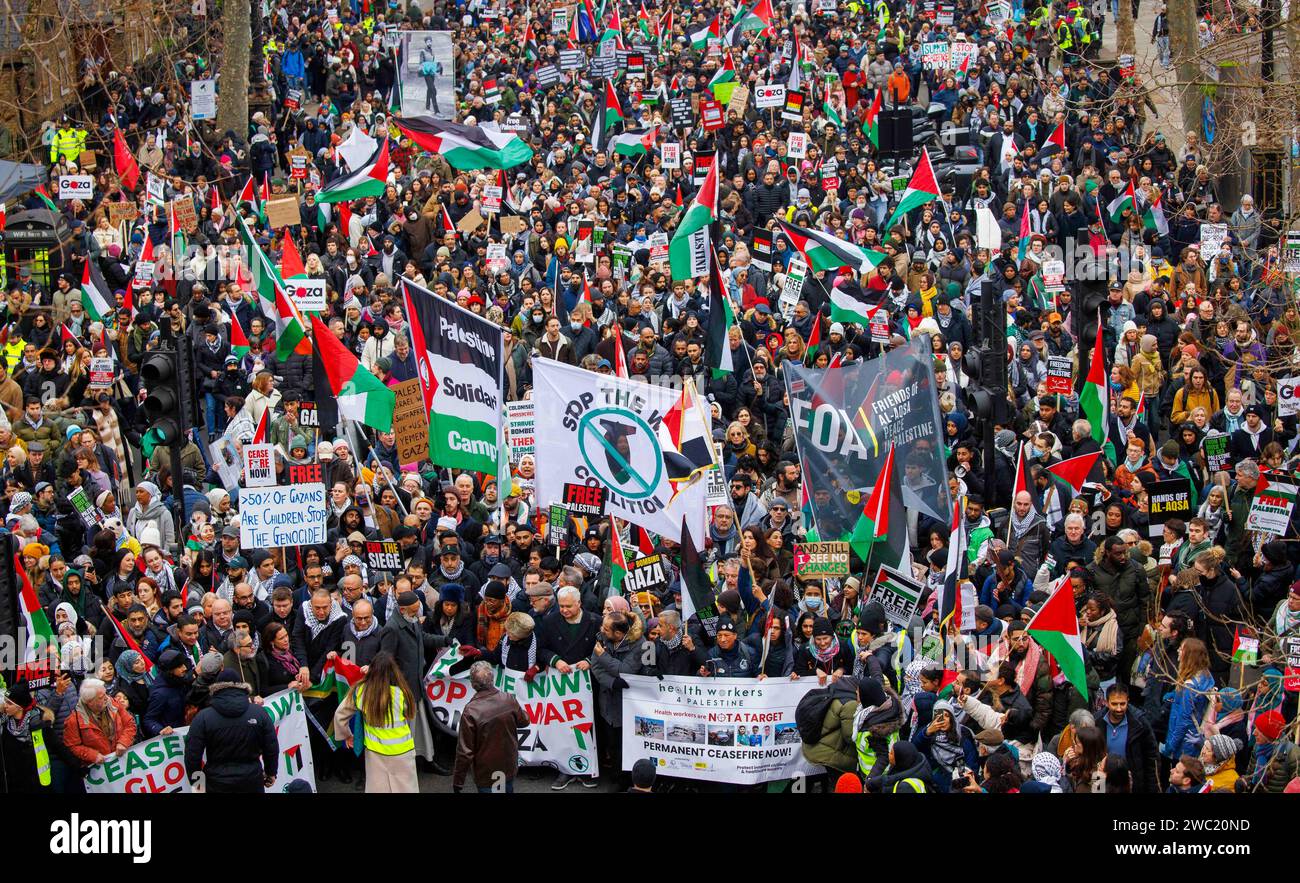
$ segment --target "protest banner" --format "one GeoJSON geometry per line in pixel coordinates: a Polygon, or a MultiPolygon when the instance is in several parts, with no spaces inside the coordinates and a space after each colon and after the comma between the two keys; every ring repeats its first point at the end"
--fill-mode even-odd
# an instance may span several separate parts
{"type": "Polygon", "coordinates": [[[1300,376],[1294,376],[1277,379],[1278,417],[1293,416],[1300,412],[1300,376]]]}
{"type": "Polygon", "coordinates": [[[1148,488],[1148,538],[1157,541],[1161,540],[1165,523],[1171,519],[1177,518],[1185,522],[1193,515],[1191,504],[1191,483],[1189,479],[1181,477],[1152,483],[1148,488]]]}
{"type": "Polygon", "coordinates": [[[1048,355],[1047,360],[1047,366],[1046,389],[1049,394],[1070,395],[1073,388],[1073,364],[1071,358],[1067,356],[1056,356],[1048,355]]]}
{"type": "Polygon", "coordinates": [[[730,97],[727,107],[728,112],[736,113],[739,116],[743,117],[747,108],[750,93],[748,87],[741,85],[735,88],[730,97]]]}
{"type": "Polygon", "coordinates": [[[319,429],[319,412],[314,402],[304,401],[299,403],[299,426],[315,429],[319,429]]]}
{"type": "Polygon", "coordinates": [[[1208,469],[1211,473],[1223,470],[1226,466],[1230,457],[1229,448],[1230,434],[1211,430],[1202,440],[1202,450],[1206,460],[1208,469]]]}
{"type": "Polygon", "coordinates": [[[396,399],[392,425],[398,452],[398,462],[402,465],[415,464],[426,458],[428,450],[428,414],[425,410],[423,395],[418,377],[397,383],[393,388],[396,399]]]}
{"type": "Polygon", "coordinates": [[[622,588],[625,594],[631,594],[643,591],[659,594],[667,587],[668,582],[662,558],[657,554],[636,558],[624,580],[622,588]]]}
{"type": "Polygon", "coordinates": [[[781,119],[796,122],[802,122],[803,114],[803,108],[805,96],[803,92],[788,90],[785,97],[785,103],[781,113],[781,119]]]}
{"type": "MultiPolygon", "coordinates": [[[[98,794],[190,793],[194,790],[185,770],[184,755],[189,727],[181,727],[169,734],[142,741],[128,748],[124,754],[88,768],[85,779],[87,793],[98,794]]],[[[301,694],[294,690],[287,690],[265,697],[262,706],[270,715],[276,730],[280,755],[274,784],[267,790],[271,793],[284,793],[291,782],[304,780],[315,792],[316,784],[305,710],[301,694]]]]}
{"type": "Polygon", "coordinates": [[[719,102],[709,99],[703,99],[700,103],[701,126],[707,131],[713,131],[722,128],[725,124],[724,112],[723,107],[719,102]]]}
{"type": "Polygon", "coordinates": [[[482,197],[482,203],[480,211],[486,214],[496,214],[500,213],[503,195],[503,188],[496,185],[488,185],[483,188],[482,197]]]}
{"type": "MultiPolygon", "coordinates": [[[[192,232],[198,229],[198,219],[193,197],[186,195],[175,197],[172,203],[177,229],[187,232],[192,232]]],[[[296,201],[293,202],[295,220],[291,223],[297,223],[298,214],[296,201]]]]}
{"type": "Polygon", "coordinates": [[[787,142],[787,155],[793,159],[802,159],[806,157],[809,140],[808,135],[802,132],[792,132],[788,135],[787,142]]]}
{"type": "Polygon", "coordinates": [[[326,539],[327,503],[324,483],[313,483],[259,488],[243,488],[240,493],[240,535],[241,547],[247,549],[263,549],[324,543],[326,539]]]}
{"type": "Polygon", "coordinates": [[[242,463],[239,451],[233,440],[223,436],[214,440],[209,446],[210,461],[221,480],[223,486],[227,491],[232,492],[239,487],[242,468],[242,463]]]}
{"type": "Polygon", "coordinates": [[[1276,480],[1269,476],[1261,475],[1246,521],[1246,529],[1283,536],[1286,532],[1295,503],[1297,491],[1297,484],[1276,480]]]}
{"type": "Polygon", "coordinates": [[[753,784],[817,774],[823,769],[805,762],[794,714],[802,696],[819,686],[813,677],[792,681],[781,679],[722,679],[676,676],[655,677],[626,674],[627,688],[622,691],[622,757],[625,771],[640,758],[650,758],[661,775],[702,781],[753,784]]]}
{"type": "Polygon", "coordinates": [[[908,627],[912,618],[915,614],[924,587],[913,579],[885,565],[880,565],[868,600],[877,602],[881,604],[890,623],[904,628],[908,627]]]}
{"type": "Polygon", "coordinates": [[[682,129],[691,127],[694,119],[694,110],[690,98],[679,96],[668,99],[671,123],[674,129],[682,129]]]}
{"type": "Polygon", "coordinates": [[[1286,692],[1300,692],[1300,635],[1286,635],[1284,642],[1284,651],[1286,658],[1286,667],[1283,685],[1286,692]]]}
{"type": "Polygon", "coordinates": [[[798,543],[794,545],[793,558],[795,573],[798,578],[844,577],[849,575],[849,563],[850,551],[848,542],[818,542],[816,543],[798,543]]]}
{"type": "Polygon", "coordinates": [[[265,487],[275,485],[276,481],[274,446],[268,443],[244,444],[242,451],[243,483],[244,487],[265,487]]]}
{"type": "Polygon", "coordinates": [[[578,483],[565,483],[564,488],[564,503],[572,514],[597,518],[603,517],[605,513],[605,489],[598,485],[590,485],[578,483]]]}
{"type": "Polygon", "coordinates": [[[110,358],[91,358],[89,372],[89,385],[106,387],[112,384],[116,375],[114,359],[110,358]]]}
{"type": "Polygon", "coordinates": [[[1293,230],[1287,232],[1282,248],[1283,269],[1287,273],[1300,274],[1300,231],[1293,230]]]}
{"type": "Polygon", "coordinates": [[[681,166],[681,144],[674,142],[665,142],[660,149],[662,167],[666,169],[679,169],[681,166]]]}
{"type": "Polygon", "coordinates": [[[323,466],[318,461],[300,464],[288,463],[286,470],[287,484],[302,484],[323,482],[324,478],[323,466]]]}
{"type": "Polygon", "coordinates": [[[552,504],[549,509],[545,539],[546,543],[561,549],[567,547],[568,527],[568,512],[562,504],[552,504]]]}
{"type": "Polygon", "coordinates": [[[135,220],[139,215],[139,210],[135,203],[129,202],[108,201],[102,204],[106,210],[111,226],[135,220]]]}
{"type": "Polygon", "coordinates": [[[949,47],[946,42],[926,42],[921,45],[922,61],[925,70],[945,70],[951,67],[949,47]]]}
{"type": "Polygon", "coordinates": [[[506,432],[512,458],[516,461],[525,454],[535,454],[536,447],[534,402],[530,401],[513,401],[506,403],[506,432]]]}
{"type": "Polygon", "coordinates": [[[391,573],[400,573],[403,569],[403,563],[399,545],[396,541],[388,540],[366,542],[367,566],[371,571],[391,573]]]}
{"type": "Polygon", "coordinates": [[[65,497],[72,505],[84,524],[89,528],[97,529],[103,524],[103,516],[98,507],[94,505],[87,495],[84,486],[79,486],[65,497]]]}
{"type": "MultiPolygon", "coordinates": [[[[566,674],[552,668],[545,669],[530,681],[524,681],[524,672],[495,667],[495,688],[517,700],[527,715],[529,724],[517,730],[520,765],[549,767],[568,775],[597,776],[595,714],[590,671],[574,669],[566,674]]],[[[458,647],[450,647],[435,659],[425,678],[424,689],[434,725],[444,732],[456,736],[462,711],[474,695],[467,670],[451,676],[449,669],[461,659],[458,647]]]]}
{"type": "Polygon", "coordinates": [[[1211,263],[1216,259],[1227,240],[1228,228],[1226,223],[1201,222],[1200,227],[1200,252],[1203,259],[1207,263],[1211,263]]]}
{"type": "Polygon", "coordinates": [[[977,44],[969,42],[952,42],[950,48],[951,68],[960,71],[964,63],[971,65],[977,63],[979,49],[977,44]]]}
{"type": "Polygon", "coordinates": [[[800,258],[792,258],[788,265],[783,284],[782,297],[793,298],[796,304],[801,297],[804,283],[808,270],[808,265],[800,258]]]}

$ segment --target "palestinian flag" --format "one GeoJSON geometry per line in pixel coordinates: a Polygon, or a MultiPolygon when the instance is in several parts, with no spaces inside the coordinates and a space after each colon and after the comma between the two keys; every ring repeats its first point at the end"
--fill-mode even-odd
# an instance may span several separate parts
{"type": "Polygon", "coordinates": [[[230,342],[232,354],[241,359],[248,355],[251,350],[251,345],[242,326],[237,317],[232,316],[230,327],[230,342]]]}
{"type": "MultiPolygon", "coordinates": [[[[540,57],[539,46],[534,27],[531,21],[529,21],[526,28],[524,38],[525,57],[527,61],[536,62],[540,57]]],[[[400,77],[398,77],[398,82],[400,82],[400,77]]]]}
{"type": "Polygon", "coordinates": [[[1058,124],[1048,137],[1039,150],[1039,158],[1046,159],[1059,153],[1064,153],[1066,149],[1065,132],[1064,122],[1058,124]]]}
{"type": "Polygon", "coordinates": [[[939,602],[938,621],[941,625],[951,616],[960,624],[962,618],[961,583],[965,578],[966,550],[967,545],[966,522],[962,509],[962,502],[959,497],[954,503],[944,580],[944,588],[939,602]]]}
{"type": "Polygon", "coordinates": [[[707,49],[710,41],[719,41],[721,37],[719,18],[716,14],[704,28],[690,34],[691,45],[693,49],[702,50],[707,49]]]}
{"type": "Polygon", "coordinates": [[[403,135],[415,142],[424,151],[441,155],[456,170],[472,170],[484,168],[509,169],[529,161],[533,155],[533,149],[513,134],[460,124],[425,116],[394,118],[391,122],[403,135]]]}
{"type": "Polygon", "coordinates": [[[896,445],[891,443],[889,451],[848,540],[851,548],[863,561],[868,577],[872,575],[870,564],[874,555],[876,565],[883,564],[897,570],[910,559],[907,537],[907,515],[903,505],[900,470],[896,469],[896,445]]]}
{"type": "Polygon", "coordinates": [[[1127,189],[1108,205],[1107,211],[1111,221],[1116,224],[1121,223],[1124,210],[1137,211],[1137,200],[1135,188],[1133,183],[1130,179],[1127,189]]]}
{"type": "Polygon", "coordinates": [[[761,31],[763,36],[775,36],[772,28],[773,10],[770,0],[758,0],[750,6],[740,9],[727,31],[723,39],[725,45],[736,45],[743,33],[750,31],[761,31]]]}
{"type": "Polygon", "coordinates": [[[656,38],[656,28],[653,20],[645,8],[644,0],[642,0],[637,17],[638,26],[647,42],[656,38]]]}
{"type": "Polygon", "coordinates": [[[802,228],[785,222],[778,218],[777,222],[780,230],[803,256],[813,271],[828,271],[848,267],[859,273],[866,273],[878,266],[886,257],[883,253],[863,248],[824,232],[802,228]]]}
{"type": "Polygon", "coordinates": [[[1243,635],[1239,626],[1235,626],[1234,631],[1234,639],[1231,658],[1232,662],[1248,666],[1253,666],[1257,664],[1258,660],[1259,638],[1249,634],[1243,635]]]}
{"type": "Polygon", "coordinates": [[[819,539],[815,525],[815,514],[808,489],[807,482],[801,479],[801,492],[800,509],[803,525],[806,531],[806,541],[816,543],[819,539]]]}
{"type": "Polygon", "coordinates": [[[372,373],[361,365],[355,355],[345,347],[319,318],[313,315],[311,319],[314,340],[321,353],[321,363],[325,369],[331,391],[336,399],[339,416],[353,419],[382,432],[391,432],[395,403],[395,393],[372,373]]]}
{"type": "Polygon", "coordinates": [[[59,212],[59,207],[51,198],[44,184],[38,186],[33,190],[48,210],[57,213],[59,212]]]}
{"type": "Polygon", "coordinates": [[[282,242],[282,249],[280,267],[280,275],[282,279],[307,276],[303,262],[291,236],[286,229],[282,242]]]}
{"type": "Polygon", "coordinates": [[[485,103],[494,105],[500,103],[501,97],[501,91],[494,76],[483,81],[483,94],[485,103]]]}
{"type": "Polygon", "coordinates": [[[146,668],[146,675],[151,677],[154,669],[154,663],[145,653],[136,640],[120,621],[102,602],[99,606],[111,623],[116,633],[122,640],[128,649],[136,651],[144,661],[146,668]]]}
{"type": "Polygon", "coordinates": [[[1057,583],[1052,593],[1026,627],[1030,635],[1055,661],[1066,678],[1084,697],[1088,699],[1088,689],[1082,645],[1079,633],[1078,617],[1074,604],[1072,591],[1068,587],[1068,577],[1062,577],[1057,583]]]}
{"type": "Polygon", "coordinates": [[[363,677],[360,667],[349,661],[341,655],[326,661],[322,669],[321,681],[307,688],[302,694],[305,699],[323,699],[333,697],[341,701],[345,699],[350,689],[360,683],[363,677]]]}
{"type": "Polygon", "coordinates": [[[1046,467],[1053,479],[1067,486],[1076,494],[1082,491],[1083,486],[1094,469],[1096,464],[1102,455],[1099,451],[1088,454],[1070,458],[1046,467]]]}
{"type": "Polygon", "coordinates": [[[292,354],[311,355],[311,341],[306,337],[305,328],[306,324],[295,303],[290,299],[283,286],[276,286],[276,299],[277,319],[275,324],[276,332],[276,359],[283,362],[292,354]]]}
{"type": "Polygon", "coordinates": [[[626,355],[625,345],[620,331],[619,338],[614,346],[614,371],[616,376],[627,380],[630,376],[626,355]]]}
{"type": "Polygon", "coordinates": [[[862,127],[862,131],[874,147],[879,148],[879,114],[882,107],[882,97],[881,90],[877,89],[873,99],[864,116],[862,127]]]}
{"type": "Polygon", "coordinates": [[[253,178],[250,176],[237,198],[235,202],[235,207],[245,204],[249,205],[259,217],[263,217],[264,211],[262,200],[259,198],[258,191],[253,178]]]}
{"type": "MultiPolygon", "coordinates": [[[[1013,503],[1018,494],[1023,491],[1029,494],[1034,511],[1042,515],[1042,503],[1038,492],[1030,477],[1027,460],[1025,456],[1025,446],[1021,444],[1017,459],[1016,470],[1013,483],[1012,498],[1013,503]]],[[[1007,529],[1010,531],[1010,524],[1007,529]]]]}
{"type": "Polygon", "coordinates": [[[1023,262],[1030,246],[1031,235],[1030,214],[1030,201],[1026,199],[1020,223],[1017,259],[1017,263],[1023,262]]]}
{"type": "Polygon", "coordinates": [[[253,444],[262,444],[267,442],[269,430],[270,408],[264,408],[251,440],[253,444]]]}
{"type": "Polygon", "coordinates": [[[4,202],[0,202],[0,232],[4,231],[7,221],[7,210],[4,202]]]}
{"type": "Polygon", "coordinates": [[[821,313],[820,309],[814,318],[807,343],[805,357],[809,365],[815,355],[817,349],[821,344],[821,313]]]}
{"type": "Polygon", "coordinates": [[[673,11],[671,5],[664,15],[660,17],[658,25],[657,36],[658,45],[662,48],[662,44],[666,38],[670,38],[673,30],[673,11]]]}
{"type": "Polygon", "coordinates": [[[81,346],[81,343],[78,339],[64,323],[60,325],[61,344],[71,341],[77,346],[81,346]]]}
{"type": "Polygon", "coordinates": [[[236,215],[236,226],[243,246],[247,254],[246,264],[251,275],[251,282],[258,296],[258,305],[259,309],[268,322],[274,324],[278,319],[278,313],[276,309],[276,291],[284,285],[270,261],[257,243],[243,218],[236,215]]]}
{"type": "Polygon", "coordinates": [[[382,195],[386,189],[389,170],[389,140],[385,138],[370,159],[355,171],[336,179],[328,184],[318,192],[316,198],[318,203],[330,203],[373,196],[377,197],[382,195]]]}
{"type": "Polygon", "coordinates": [[[728,104],[735,89],[739,85],[732,55],[729,50],[724,52],[722,64],[712,77],[708,85],[715,98],[724,105],[728,104]]]}
{"type": "Polygon", "coordinates": [[[611,595],[623,595],[622,585],[625,578],[630,569],[626,559],[617,527],[613,516],[610,515],[610,580],[609,585],[611,595]]]}
{"type": "Polygon", "coordinates": [[[671,274],[674,280],[686,280],[709,273],[708,262],[712,244],[709,226],[718,219],[718,201],[719,179],[718,161],[715,154],[703,183],[689,207],[682,216],[669,246],[671,274]]]}
{"type": "Polygon", "coordinates": [[[844,122],[838,111],[831,103],[831,93],[829,87],[824,90],[824,96],[822,106],[823,113],[829,122],[837,128],[841,129],[844,128],[844,122]]]}
{"type": "Polygon", "coordinates": [[[680,560],[681,564],[679,574],[682,598],[681,618],[683,622],[689,621],[690,617],[698,612],[702,614],[714,606],[713,583],[704,565],[701,553],[689,529],[683,524],[681,535],[680,560]]]}
{"type": "Polygon", "coordinates": [[[616,48],[623,48],[623,28],[617,4],[616,2],[613,6],[604,31],[599,41],[602,44],[613,39],[615,43],[616,48]]]}
{"type": "Polygon", "coordinates": [[[1157,187],[1153,187],[1154,197],[1150,203],[1144,207],[1142,214],[1143,224],[1146,229],[1154,230],[1161,238],[1169,235],[1169,229],[1166,217],[1163,210],[1163,203],[1161,190],[1157,187]]]}
{"type": "Polygon", "coordinates": [[[115,127],[113,134],[114,164],[116,173],[123,188],[132,192],[137,186],[139,179],[139,170],[137,162],[131,153],[124,137],[119,129],[115,127]]]}
{"type": "Polygon", "coordinates": [[[606,80],[605,85],[605,107],[603,123],[603,129],[607,132],[615,123],[626,122],[626,117],[611,80],[606,80]]]}
{"type": "Polygon", "coordinates": [[[927,151],[923,150],[918,164],[895,210],[886,224],[883,232],[887,233],[897,221],[917,208],[939,198],[939,189],[927,151]]]}
{"type": "Polygon", "coordinates": [[[734,371],[733,355],[729,345],[728,336],[729,329],[735,324],[735,318],[722,276],[720,263],[716,251],[710,248],[709,288],[709,317],[704,361],[710,366],[714,378],[734,371]]]}
{"type": "Polygon", "coordinates": [[[81,301],[86,312],[93,320],[110,323],[113,318],[115,303],[111,290],[95,260],[88,257],[84,263],[81,285],[81,301]]]}
{"type": "Polygon", "coordinates": [[[14,568],[20,579],[18,590],[20,609],[23,617],[26,640],[25,661],[30,662],[39,659],[49,647],[58,648],[53,630],[45,611],[39,601],[37,593],[22,563],[21,554],[14,553],[14,568]]]}
{"type": "Polygon", "coordinates": [[[615,137],[609,142],[612,150],[615,154],[625,156],[638,156],[647,154],[654,149],[656,140],[659,132],[659,127],[653,127],[649,129],[626,131],[615,137]]]}
{"type": "Polygon", "coordinates": [[[830,307],[829,316],[832,322],[850,323],[858,325],[865,329],[870,327],[870,323],[881,305],[869,306],[850,294],[837,287],[831,287],[830,292],[830,307]]]}
{"type": "Polygon", "coordinates": [[[1109,391],[1101,317],[1099,307],[1095,346],[1091,353],[1087,377],[1079,396],[1081,410],[1091,425],[1091,435],[1105,451],[1112,465],[1115,461],[1114,448],[1108,437],[1109,391]]]}

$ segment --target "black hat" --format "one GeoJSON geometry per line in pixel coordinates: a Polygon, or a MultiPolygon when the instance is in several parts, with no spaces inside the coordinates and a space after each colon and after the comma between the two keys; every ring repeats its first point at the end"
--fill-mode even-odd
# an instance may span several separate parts
{"type": "Polygon", "coordinates": [[[1286,545],[1282,540],[1273,540],[1264,544],[1261,550],[1264,559],[1274,565],[1278,565],[1285,564],[1287,560],[1286,545]]]}
{"type": "Polygon", "coordinates": [[[649,788],[655,783],[657,769],[654,761],[648,758],[640,758],[634,764],[631,775],[633,785],[641,789],[649,788]]]}
{"type": "Polygon", "coordinates": [[[496,534],[490,534],[481,541],[485,545],[490,544],[501,545],[504,541],[500,535],[496,534]]]}
{"type": "Polygon", "coordinates": [[[225,669],[217,676],[216,683],[241,683],[242,679],[238,672],[232,669],[225,669]]]}
{"type": "Polygon", "coordinates": [[[408,606],[420,603],[420,599],[416,592],[408,590],[399,594],[397,598],[397,602],[400,607],[408,606]]]}
{"type": "Polygon", "coordinates": [[[1244,414],[1248,415],[1253,414],[1263,420],[1266,416],[1266,409],[1257,404],[1254,404],[1249,406],[1245,409],[1244,414]]]}
{"type": "Polygon", "coordinates": [[[505,599],[507,594],[507,588],[505,584],[498,580],[490,580],[487,584],[484,590],[484,598],[505,599]]]}
{"type": "Polygon", "coordinates": [[[717,623],[716,629],[718,633],[725,632],[736,633],[737,630],[734,621],[729,617],[720,617],[717,623]]]}
{"type": "Polygon", "coordinates": [[[884,689],[880,682],[875,677],[863,677],[859,683],[858,687],[859,701],[861,705],[872,707],[880,706],[885,702],[886,696],[884,689]]]}
{"type": "Polygon", "coordinates": [[[184,664],[185,660],[184,656],[180,651],[173,648],[168,648],[161,653],[158,660],[158,664],[161,670],[166,671],[170,671],[184,664]]]}
{"type": "Polygon", "coordinates": [[[30,687],[26,681],[18,681],[12,687],[8,688],[6,698],[20,707],[26,709],[32,705],[32,697],[30,687]]]}
{"type": "Polygon", "coordinates": [[[813,633],[814,637],[823,635],[834,636],[834,629],[829,620],[823,617],[815,620],[813,628],[813,633]]]}
{"type": "Polygon", "coordinates": [[[998,553],[997,562],[999,565],[1006,566],[1015,562],[1015,553],[1009,549],[1003,549],[998,553]]]}
{"type": "Polygon", "coordinates": [[[882,603],[875,601],[871,601],[862,608],[859,617],[859,628],[878,636],[884,634],[887,629],[887,619],[882,603]]]}

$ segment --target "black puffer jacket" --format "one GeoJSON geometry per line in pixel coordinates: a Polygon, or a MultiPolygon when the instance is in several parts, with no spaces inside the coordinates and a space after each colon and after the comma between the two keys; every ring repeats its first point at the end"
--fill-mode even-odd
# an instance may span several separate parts
{"type": "Polygon", "coordinates": [[[276,385],[282,394],[295,393],[307,400],[312,400],[314,396],[313,381],[311,373],[311,361],[310,356],[299,353],[291,353],[284,361],[276,361],[272,369],[274,373],[283,379],[276,385]]]}
{"type": "Polygon", "coordinates": [[[193,780],[194,773],[203,770],[208,790],[237,791],[261,791],[265,775],[274,775],[277,769],[279,754],[278,738],[269,712],[251,702],[248,692],[241,685],[226,683],[213,684],[210,704],[193,719],[186,742],[185,759],[187,774],[193,780]]]}

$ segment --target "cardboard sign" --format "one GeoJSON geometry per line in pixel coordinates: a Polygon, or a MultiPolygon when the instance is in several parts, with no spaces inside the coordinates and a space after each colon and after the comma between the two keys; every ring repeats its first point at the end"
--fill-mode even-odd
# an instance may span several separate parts
{"type": "Polygon", "coordinates": [[[1070,395],[1073,387],[1073,365],[1071,359],[1066,356],[1047,356],[1046,391],[1051,394],[1070,395]]]}
{"type": "MultiPolygon", "coordinates": [[[[193,199],[186,195],[175,198],[172,203],[172,208],[178,229],[188,232],[192,232],[197,229],[198,221],[193,199]]],[[[297,217],[296,202],[295,203],[295,218],[297,217]]]]}
{"type": "Polygon", "coordinates": [[[291,298],[299,310],[303,312],[324,312],[326,308],[326,280],[309,278],[291,278],[285,280],[285,289],[287,296],[291,298]]]}
{"type": "Polygon", "coordinates": [[[787,144],[787,155],[793,159],[801,159],[806,158],[809,140],[809,136],[806,133],[800,132],[791,132],[788,137],[787,144]]]}
{"type": "Polygon", "coordinates": [[[427,459],[429,446],[429,416],[425,409],[425,401],[418,378],[412,378],[397,384],[394,388],[396,399],[392,425],[396,443],[399,464],[410,465],[427,459]]]}
{"type": "Polygon", "coordinates": [[[327,499],[324,483],[312,483],[242,489],[239,496],[241,547],[247,549],[266,549],[282,547],[321,544],[326,541],[327,499]]]}
{"type": "Polygon", "coordinates": [[[499,217],[498,224],[503,235],[514,235],[524,232],[527,227],[525,221],[520,217],[512,215],[507,215],[499,217]]]}
{"type": "Polygon", "coordinates": [[[89,498],[84,487],[78,487],[65,497],[70,502],[80,518],[87,527],[97,530],[103,524],[103,516],[96,505],[89,498]]]}
{"type": "Polygon", "coordinates": [[[488,185],[483,188],[483,197],[480,211],[486,214],[496,214],[500,213],[502,203],[503,191],[502,187],[494,185],[488,185]]]}
{"type": "Polygon", "coordinates": [[[534,402],[530,401],[513,401],[506,403],[506,424],[505,429],[512,459],[517,462],[518,458],[526,454],[535,454],[536,450],[534,402]]]}
{"type": "Polygon", "coordinates": [[[191,118],[196,121],[216,118],[217,113],[216,79],[191,80],[191,118]]]}
{"type": "Polygon", "coordinates": [[[94,192],[94,177],[89,175],[60,175],[58,181],[58,198],[62,201],[67,200],[78,199],[87,201],[93,198],[94,192]]]}
{"type": "Polygon", "coordinates": [[[645,591],[657,594],[662,592],[666,588],[668,583],[662,557],[658,554],[637,558],[633,563],[623,582],[623,590],[625,594],[630,594],[645,591]]]}
{"type": "Polygon", "coordinates": [[[1227,242],[1228,228],[1226,223],[1200,223],[1200,252],[1203,260],[1208,263],[1217,258],[1223,246],[1227,242]]]}
{"type": "Polygon", "coordinates": [[[223,436],[216,439],[209,446],[209,459],[221,480],[223,487],[228,491],[233,493],[239,486],[241,475],[241,461],[239,452],[233,440],[223,436]]]}
{"type": "Polygon", "coordinates": [[[244,487],[260,487],[271,486],[276,483],[275,467],[274,446],[268,443],[243,445],[242,452],[244,487]]]}
{"type": "Polygon", "coordinates": [[[591,485],[572,483],[564,483],[564,503],[572,514],[598,518],[603,517],[605,513],[605,487],[598,485],[591,485]]]}
{"type": "Polygon", "coordinates": [[[111,386],[115,377],[115,364],[113,358],[91,358],[89,373],[89,385],[94,386],[111,386]]]}
{"type": "Polygon", "coordinates": [[[265,206],[268,222],[273,229],[278,229],[287,226],[295,226],[301,223],[299,208],[297,198],[290,195],[270,199],[265,202],[265,206]]]}
{"type": "Polygon", "coordinates": [[[755,86],[754,95],[756,108],[762,110],[783,107],[785,103],[786,86],[778,84],[755,86]]]}
{"type": "Polygon", "coordinates": [[[123,223],[135,220],[139,215],[139,210],[134,202],[119,202],[115,201],[103,203],[110,223],[113,227],[123,223]]]}
{"type": "Polygon", "coordinates": [[[296,148],[287,154],[290,161],[290,178],[294,180],[306,180],[308,173],[308,166],[310,158],[310,154],[306,151],[299,148],[296,148]]]}
{"type": "Polygon", "coordinates": [[[794,545],[793,556],[795,576],[802,579],[820,579],[826,577],[844,577],[849,575],[849,565],[850,551],[848,542],[819,542],[815,543],[799,543],[794,545]]]}
{"type": "Polygon", "coordinates": [[[727,106],[727,111],[735,113],[743,117],[747,108],[749,97],[749,90],[747,86],[740,85],[735,87],[733,91],[727,106]]]}
{"type": "Polygon", "coordinates": [[[83,171],[91,171],[97,169],[97,157],[95,152],[91,150],[82,150],[78,159],[78,167],[83,171]]]}
{"type": "Polygon", "coordinates": [[[918,582],[882,564],[878,571],[868,600],[879,602],[884,609],[886,617],[891,624],[907,628],[916,611],[923,588],[918,582]]]}
{"type": "Polygon", "coordinates": [[[403,569],[402,556],[398,542],[390,540],[366,541],[367,566],[372,571],[391,573],[400,573],[403,569]]]}
{"type": "Polygon", "coordinates": [[[1262,475],[1246,520],[1246,529],[1281,536],[1285,535],[1295,504],[1298,485],[1274,479],[1271,475],[1262,475]]]}
{"type": "Polygon", "coordinates": [[[1230,434],[1223,432],[1211,431],[1202,439],[1202,450],[1207,462],[1207,467],[1211,473],[1223,470],[1226,466],[1230,458],[1229,448],[1230,434]]]}
{"type": "Polygon", "coordinates": [[[1277,383],[1278,411],[1278,417],[1293,416],[1300,412],[1300,376],[1280,378],[1277,383]]]}
{"type": "Polygon", "coordinates": [[[484,222],[484,218],[477,209],[471,208],[456,225],[457,229],[463,233],[470,234],[474,233],[484,222]]]}
{"type": "Polygon", "coordinates": [[[1194,514],[1191,505],[1191,483],[1189,479],[1180,477],[1152,483],[1148,488],[1148,510],[1149,526],[1148,535],[1150,539],[1158,541],[1162,538],[1164,524],[1175,517],[1185,522],[1194,514]]]}

